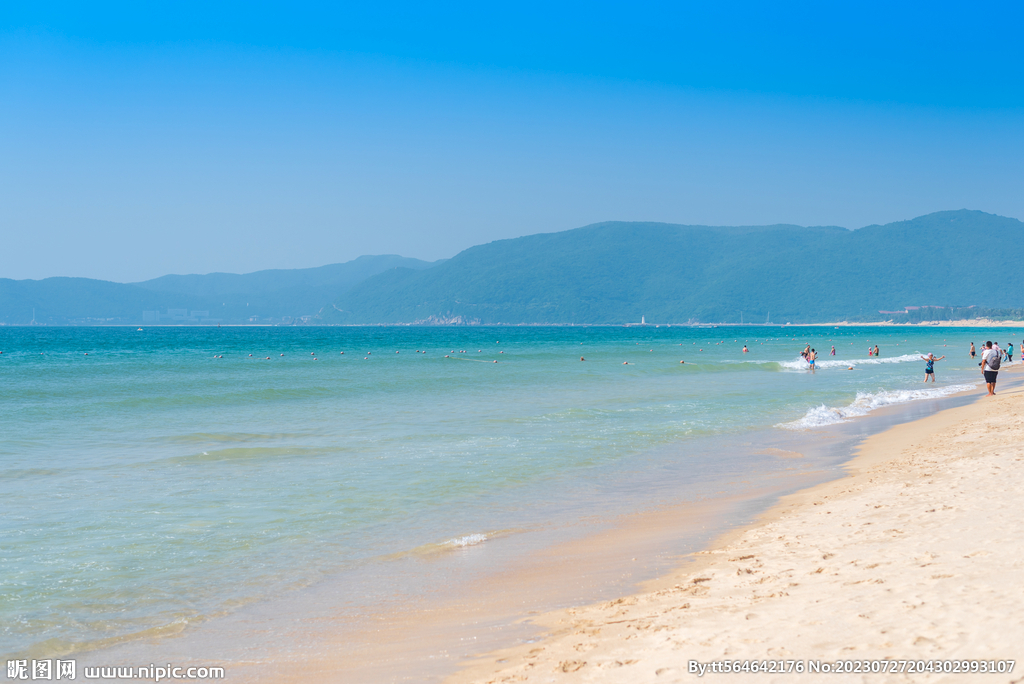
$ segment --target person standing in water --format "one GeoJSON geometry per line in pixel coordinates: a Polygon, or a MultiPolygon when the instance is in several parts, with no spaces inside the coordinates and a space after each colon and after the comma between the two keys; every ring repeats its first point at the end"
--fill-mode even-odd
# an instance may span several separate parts
{"type": "Polygon", "coordinates": [[[880,354],[878,345],[876,344],[874,347],[874,356],[877,358],[880,354]]]}
{"type": "Polygon", "coordinates": [[[973,359],[976,357],[976,350],[972,340],[970,347],[970,358],[973,359]]]}
{"type": "Polygon", "coordinates": [[[835,346],[833,345],[832,345],[830,353],[831,356],[835,356],[836,354],[835,346]]]}
{"type": "Polygon", "coordinates": [[[1006,350],[1006,357],[1008,362],[1013,363],[1013,347],[1012,343],[1009,343],[1006,350]]]}
{"type": "Polygon", "coordinates": [[[816,368],[816,349],[811,349],[807,357],[808,362],[809,364],[810,370],[814,371],[816,368]]]}
{"type": "Polygon", "coordinates": [[[921,359],[926,360],[925,378],[924,382],[927,383],[930,377],[932,382],[935,383],[934,367],[934,363],[945,358],[945,356],[939,357],[938,358],[934,357],[932,353],[929,353],[927,357],[922,356],[921,359]]]}

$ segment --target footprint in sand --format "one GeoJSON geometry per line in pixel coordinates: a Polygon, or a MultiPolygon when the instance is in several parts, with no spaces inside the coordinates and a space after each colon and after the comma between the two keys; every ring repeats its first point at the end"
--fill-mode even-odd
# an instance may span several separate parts
{"type": "Polygon", "coordinates": [[[565,673],[578,671],[587,664],[585,661],[573,660],[568,660],[560,663],[556,669],[557,670],[565,673]]]}

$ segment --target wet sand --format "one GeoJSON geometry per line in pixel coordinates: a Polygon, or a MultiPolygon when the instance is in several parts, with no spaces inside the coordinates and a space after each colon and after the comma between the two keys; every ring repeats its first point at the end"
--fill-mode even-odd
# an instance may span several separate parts
{"type": "MultiPolygon", "coordinates": [[[[690,661],[741,660],[823,661],[858,660],[1017,660],[1024,652],[1024,496],[1024,389],[1017,388],[890,429],[867,439],[847,467],[848,475],[783,498],[753,525],[727,534],[696,556],[697,562],[644,586],[643,592],[603,603],[547,613],[531,620],[546,629],[542,639],[477,657],[446,681],[450,684],[505,682],[673,682],[697,680],[688,670],[690,661]]],[[[828,681],[1024,682],[1024,662],[1008,674],[829,674],[828,681]]],[[[824,674],[708,674],[711,681],[755,680],[765,682],[820,681],[824,674]]],[[[1001,374],[1009,381],[1017,369],[1001,374]]]]}

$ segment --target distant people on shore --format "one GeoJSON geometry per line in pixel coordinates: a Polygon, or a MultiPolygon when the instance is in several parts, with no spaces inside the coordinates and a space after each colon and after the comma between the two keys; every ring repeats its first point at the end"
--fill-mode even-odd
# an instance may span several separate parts
{"type": "Polygon", "coordinates": [[[994,396],[997,379],[997,374],[1000,367],[1001,357],[1001,353],[994,347],[992,341],[986,341],[982,355],[981,367],[988,391],[988,396],[994,396]]]}
{"type": "Polygon", "coordinates": [[[937,358],[930,352],[927,357],[922,356],[921,359],[926,360],[925,378],[924,382],[927,383],[929,380],[929,376],[933,383],[935,382],[934,367],[934,363],[945,358],[944,355],[937,358]]]}
{"type": "Polygon", "coordinates": [[[974,343],[973,344],[973,340],[970,345],[970,358],[973,359],[976,357],[976,351],[974,343]]]}

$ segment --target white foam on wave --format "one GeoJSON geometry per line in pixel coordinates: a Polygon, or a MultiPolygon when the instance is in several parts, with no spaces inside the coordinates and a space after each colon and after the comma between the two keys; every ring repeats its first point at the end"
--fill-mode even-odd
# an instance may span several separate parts
{"type": "Polygon", "coordinates": [[[798,420],[777,425],[777,427],[794,430],[820,427],[845,422],[857,417],[863,416],[875,409],[888,405],[901,404],[924,399],[934,399],[952,395],[964,391],[975,389],[977,385],[967,384],[959,384],[936,388],[883,391],[875,393],[858,393],[854,401],[846,407],[839,408],[822,405],[809,409],[805,415],[798,420]]]}
{"type": "Polygon", "coordinates": [[[464,547],[476,545],[487,541],[488,537],[484,534],[471,534],[462,537],[450,539],[442,544],[446,546],[457,547],[464,547]]]}
{"type": "MultiPolygon", "coordinates": [[[[820,357],[815,361],[818,369],[839,367],[846,368],[853,366],[912,362],[916,361],[923,362],[921,358],[922,354],[908,354],[895,357],[873,358],[852,360],[842,360],[829,357],[820,357]]],[[[779,362],[779,365],[785,368],[799,370],[809,370],[809,364],[802,358],[796,360],[779,362]]]]}

